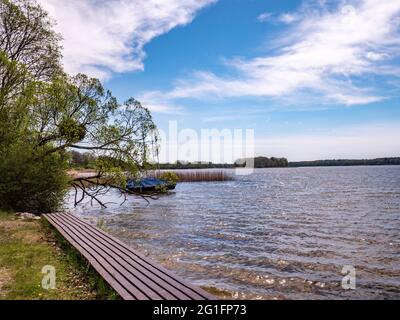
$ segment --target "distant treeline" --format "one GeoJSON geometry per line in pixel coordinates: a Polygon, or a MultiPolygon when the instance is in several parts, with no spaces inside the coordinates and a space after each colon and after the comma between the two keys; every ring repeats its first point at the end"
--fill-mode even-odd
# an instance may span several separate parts
{"type": "MultiPolygon", "coordinates": [[[[381,158],[373,159],[344,159],[322,160],[308,161],[288,162],[287,158],[265,157],[256,157],[254,158],[237,159],[234,164],[223,163],[225,164],[218,164],[210,162],[196,162],[178,161],[174,163],[164,163],[151,165],[148,167],[152,167],[166,170],[181,169],[206,169],[217,168],[221,169],[228,168],[244,167],[246,164],[251,165],[250,161],[254,160],[254,168],[294,167],[330,166],[349,166],[372,165],[400,165],[400,157],[381,158]]],[[[79,168],[91,169],[95,167],[96,157],[89,153],[80,153],[76,151],[70,151],[68,154],[70,167],[79,168]]]]}
{"type": "Polygon", "coordinates": [[[364,159],[343,159],[323,160],[309,161],[289,162],[289,167],[300,167],[323,166],[349,166],[372,165],[400,165],[400,157],[392,157],[390,158],[364,159]]]}
{"type": "MultiPolygon", "coordinates": [[[[251,163],[254,159],[254,168],[288,167],[288,161],[286,158],[264,157],[257,157],[253,158],[239,159],[234,162],[236,163],[230,164],[226,163],[220,164],[209,162],[196,162],[178,161],[174,163],[165,163],[155,164],[149,167],[159,168],[164,170],[183,169],[203,169],[220,168],[218,169],[230,168],[243,167],[247,165],[251,165],[251,163]]],[[[98,158],[93,155],[89,153],[81,153],[74,150],[68,153],[69,159],[69,166],[73,168],[91,169],[95,168],[95,162],[98,158]]]]}
{"type": "Polygon", "coordinates": [[[95,169],[98,165],[97,161],[106,161],[111,164],[115,166],[119,166],[122,168],[126,168],[126,162],[119,159],[113,159],[107,156],[97,156],[89,152],[80,153],[80,152],[73,150],[66,153],[69,168],[78,169],[95,169]]]}
{"type": "Polygon", "coordinates": [[[240,159],[236,160],[234,164],[217,164],[210,162],[192,162],[178,161],[172,164],[159,164],[160,169],[198,169],[221,168],[230,168],[243,167],[247,165],[245,164],[251,165],[254,159],[254,167],[257,168],[282,167],[288,167],[288,160],[285,158],[277,158],[273,157],[269,158],[265,157],[257,157],[255,158],[250,158],[240,159]]]}
{"type": "Polygon", "coordinates": [[[66,153],[69,159],[68,162],[69,166],[73,168],[92,169],[95,167],[95,162],[97,158],[92,154],[88,152],[82,153],[81,153],[77,151],[73,150],[66,153]]]}
{"type": "Polygon", "coordinates": [[[235,162],[234,166],[236,167],[240,167],[251,166],[253,161],[254,165],[254,168],[263,168],[284,167],[288,167],[288,161],[286,158],[282,158],[270,157],[272,158],[264,157],[256,157],[254,158],[250,158],[240,159],[236,161],[235,162]]]}
{"type": "Polygon", "coordinates": [[[178,161],[174,163],[162,163],[157,166],[161,169],[167,170],[171,169],[198,169],[223,168],[232,168],[235,166],[232,164],[217,164],[210,162],[192,162],[182,161],[178,161]]]}

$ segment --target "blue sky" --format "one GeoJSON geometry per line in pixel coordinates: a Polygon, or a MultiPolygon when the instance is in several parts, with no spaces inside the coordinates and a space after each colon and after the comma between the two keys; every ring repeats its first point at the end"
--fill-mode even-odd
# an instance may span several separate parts
{"type": "Polygon", "coordinates": [[[169,121],[176,120],[179,128],[191,128],[198,131],[205,128],[254,129],[257,155],[285,156],[292,160],[307,160],[327,158],[368,158],[400,155],[400,2],[396,0],[350,0],[346,1],[298,0],[275,1],[257,0],[201,0],[197,1],[153,0],[147,2],[116,0],[107,1],[91,0],[82,1],[72,0],[62,4],[55,0],[39,0],[58,22],[57,29],[64,37],[64,65],[71,74],[82,72],[101,78],[107,87],[121,100],[134,96],[151,110],[160,129],[167,130],[169,121]]]}

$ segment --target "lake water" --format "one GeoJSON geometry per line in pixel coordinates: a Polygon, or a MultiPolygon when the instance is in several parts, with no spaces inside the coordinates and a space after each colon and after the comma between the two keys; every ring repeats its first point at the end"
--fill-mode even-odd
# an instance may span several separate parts
{"type": "MultiPolygon", "coordinates": [[[[95,225],[99,218],[110,233],[159,262],[190,282],[207,288],[223,297],[257,299],[400,299],[400,166],[369,166],[365,167],[333,167],[258,169],[250,176],[236,176],[235,181],[222,182],[180,183],[172,194],[163,196],[149,204],[133,195],[124,205],[115,204],[103,209],[86,204],[70,210],[95,225]],[[343,266],[354,266],[356,273],[356,290],[345,290],[341,287],[343,266]]],[[[123,201],[114,195],[109,195],[109,201],[123,201]]]]}

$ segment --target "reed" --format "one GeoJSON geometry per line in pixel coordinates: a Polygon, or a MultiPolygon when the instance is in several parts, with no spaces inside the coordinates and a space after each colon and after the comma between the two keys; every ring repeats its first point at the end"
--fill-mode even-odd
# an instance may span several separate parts
{"type": "MultiPolygon", "coordinates": [[[[234,180],[233,175],[225,170],[206,170],[174,170],[168,171],[175,173],[179,178],[179,182],[198,182],[225,181],[229,181],[234,180]]],[[[166,171],[154,171],[151,175],[157,178],[166,171]]]]}

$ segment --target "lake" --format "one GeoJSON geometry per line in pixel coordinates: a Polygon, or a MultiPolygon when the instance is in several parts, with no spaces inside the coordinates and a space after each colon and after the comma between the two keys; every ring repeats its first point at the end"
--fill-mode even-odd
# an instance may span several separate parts
{"type": "Polygon", "coordinates": [[[400,166],[362,166],[357,167],[329,167],[256,169],[252,175],[236,177],[234,181],[218,182],[180,183],[174,192],[148,203],[133,195],[121,206],[116,194],[110,194],[105,201],[115,201],[106,210],[86,203],[70,211],[95,225],[100,220],[108,232],[149,256],[188,281],[207,288],[223,297],[246,299],[400,299],[400,166]],[[356,290],[346,290],[341,287],[343,266],[354,266],[356,290]]]}

